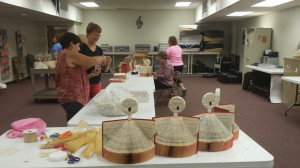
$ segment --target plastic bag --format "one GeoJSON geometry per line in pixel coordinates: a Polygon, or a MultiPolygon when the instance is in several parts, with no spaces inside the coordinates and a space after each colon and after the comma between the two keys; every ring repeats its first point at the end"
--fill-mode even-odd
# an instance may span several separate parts
{"type": "Polygon", "coordinates": [[[112,117],[117,116],[123,116],[127,114],[124,114],[121,108],[121,104],[124,99],[131,97],[133,97],[133,96],[130,92],[130,91],[123,87],[109,87],[109,88],[102,90],[100,94],[96,97],[94,99],[95,104],[100,114],[106,116],[112,117]]]}
{"type": "Polygon", "coordinates": [[[29,129],[36,129],[38,135],[45,131],[45,127],[46,129],[46,124],[42,119],[38,118],[25,118],[27,119],[23,119],[15,121],[11,124],[12,130],[11,130],[6,134],[8,138],[14,139],[12,138],[22,137],[23,135],[23,131],[29,129]]]}

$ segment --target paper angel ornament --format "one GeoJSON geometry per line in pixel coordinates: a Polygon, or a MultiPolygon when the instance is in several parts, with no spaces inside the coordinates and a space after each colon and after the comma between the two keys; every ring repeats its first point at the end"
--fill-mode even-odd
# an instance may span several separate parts
{"type": "Polygon", "coordinates": [[[156,154],[161,156],[178,158],[191,156],[197,153],[197,136],[199,128],[199,118],[190,117],[178,116],[178,113],[182,112],[186,105],[184,99],[178,96],[172,98],[169,102],[169,108],[174,114],[174,116],[168,117],[160,117],[154,118],[156,126],[156,134],[155,138],[156,148],[156,154]]]}
{"type": "Polygon", "coordinates": [[[138,103],[136,99],[132,98],[126,98],[122,103],[122,109],[125,114],[128,115],[128,119],[120,120],[106,121],[102,123],[103,133],[103,141],[102,156],[107,160],[115,163],[124,164],[131,164],[144,162],[153,158],[155,154],[154,136],[155,130],[154,132],[155,125],[153,120],[137,119],[132,119],[131,115],[138,111],[138,103]]]}
{"type": "Polygon", "coordinates": [[[208,112],[199,115],[200,119],[200,127],[198,145],[198,150],[201,151],[212,151],[210,152],[222,151],[226,150],[232,147],[233,143],[233,136],[232,132],[228,130],[225,126],[219,119],[216,114],[212,111],[215,106],[219,104],[220,96],[220,94],[208,93],[203,96],[202,100],[202,104],[206,107],[208,112]]]}

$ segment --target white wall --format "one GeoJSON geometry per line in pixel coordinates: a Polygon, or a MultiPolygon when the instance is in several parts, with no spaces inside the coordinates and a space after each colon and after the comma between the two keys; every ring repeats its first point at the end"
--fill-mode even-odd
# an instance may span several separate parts
{"type": "Polygon", "coordinates": [[[131,50],[134,51],[134,44],[151,44],[151,50],[153,50],[153,46],[157,46],[161,42],[167,42],[169,36],[174,35],[179,39],[179,25],[194,24],[195,16],[194,10],[83,10],[82,15],[83,21],[77,34],[85,34],[86,27],[89,22],[94,22],[100,25],[102,29],[102,33],[98,45],[102,44],[117,45],[130,45],[131,50]],[[140,15],[142,17],[143,25],[141,29],[138,29],[136,25],[136,21],[140,15]]]}
{"type": "Polygon", "coordinates": [[[13,76],[12,61],[12,57],[13,57],[17,56],[16,43],[16,34],[15,36],[16,31],[20,31],[25,38],[25,52],[28,53],[34,54],[38,52],[38,47],[40,44],[37,33],[39,28],[38,24],[34,22],[23,20],[14,19],[0,16],[0,29],[5,29],[7,32],[8,42],[9,48],[10,68],[11,74],[9,79],[3,81],[0,77],[0,82],[3,83],[9,82],[14,80],[13,76]]]}
{"type": "MultiPolygon", "coordinates": [[[[257,27],[272,28],[272,34],[271,49],[279,52],[279,65],[283,65],[283,59],[280,58],[291,57],[295,50],[300,40],[300,6],[292,8],[276,12],[253,18],[237,22],[236,27],[237,32],[236,35],[236,51],[242,58],[243,54],[242,37],[242,28],[251,27],[257,27]]],[[[245,66],[242,63],[241,66],[245,66]]],[[[243,60],[243,58],[240,59],[243,60]]]]}

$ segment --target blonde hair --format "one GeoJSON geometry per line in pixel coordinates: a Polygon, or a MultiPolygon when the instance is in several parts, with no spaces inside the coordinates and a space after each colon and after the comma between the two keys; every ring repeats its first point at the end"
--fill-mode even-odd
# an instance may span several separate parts
{"type": "Polygon", "coordinates": [[[85,34],[78,34],[78,36],[84,44],[85,43],[89,40],[87,40],[87,35],[85,34]]]}

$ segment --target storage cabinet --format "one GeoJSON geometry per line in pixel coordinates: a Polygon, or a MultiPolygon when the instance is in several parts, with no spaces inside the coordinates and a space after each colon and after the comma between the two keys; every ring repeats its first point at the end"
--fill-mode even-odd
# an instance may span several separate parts
{"type": "Polygon", "coordinates": [[[270,49],[271,35],[272,28],[246,28],[242,30],[244,33],[243,37],[244,51],[243,62],[243,66],[241,67],[245,67],[242,70],[243,74],[250,71],[246,66],[247,65],[251,65],[255,63],[260,63],[260,60],[264,50],[270,49]]]}
{"type": "MultiPolygon", "coordinates": [[[[288,106],[290,105],[294,102],[296,94],[296,90],[297,84],[292,83],[287,81],[281,81],[283,82],[282,97],[282,103],[288,106]]],[[[284,70],[283,75],[286,76],[300,76],[300,59],[290,58],[284,58],[284,70]]],[[[293,107],[293,109],[295,109],[300,110],[300,107],[293,107]]],[[[300,100],[299,101],[298,99],[297,104],[300,104],[300,100]]]]}

